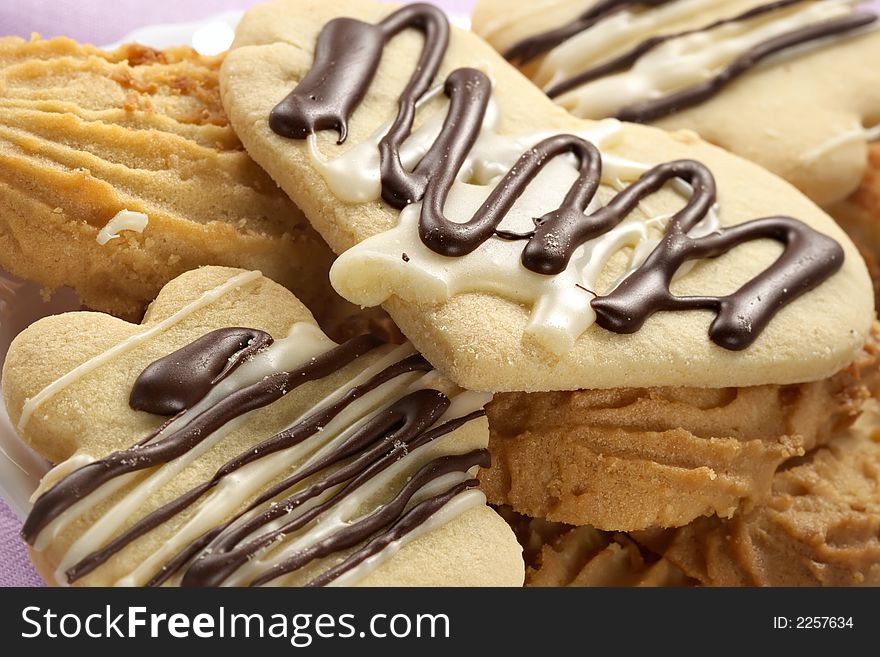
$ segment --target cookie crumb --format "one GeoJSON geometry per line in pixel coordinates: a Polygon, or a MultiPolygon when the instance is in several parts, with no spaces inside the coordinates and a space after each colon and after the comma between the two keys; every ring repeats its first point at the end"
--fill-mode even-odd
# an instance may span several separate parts
{"type": "Polygon", "coordinates": [[[410,260],[409,256],[404,252],[402,254],[402,260],[405,262],[409,262],[410,260]]]}

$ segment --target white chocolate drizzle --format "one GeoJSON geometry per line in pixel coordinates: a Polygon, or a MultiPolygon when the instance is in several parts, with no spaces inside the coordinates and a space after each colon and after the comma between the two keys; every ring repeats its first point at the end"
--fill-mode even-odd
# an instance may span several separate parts
{"type": "MultiPolygon", "coordinates": [[[[364,306],[380,305],[393,294],[413,302],[441,303],[460,293],[477,292],[494,293],[532,308],[525,335],[552,353],[565,354],[597,317],[590,304],[592,298],[613,288],[627,275],[641,265],[659,241],[669,216],[655,216],[645,203],[617,227],[577,248],[565,271],[553,277],[530,271],[520,263],[521,242],[491,239],[466,256],[451,258],[435,253],[420,240],[418,228],[421,203],[411,204],[402,211],[397,225],[358,244],[341,255],[331,268],[331,283],[344,298],[364,306]],[[598,290],[607,263],[626,248],[632,249],[623,276],[598,290]]],[[[491,100],[480,133],[451,189],[444,211],[451,221],[466,221],[524,152],[552,133],[501,135],[496,132],[501,117],[496,101],[491,100]]],[[[311,158],[336,196],[343,200],[361,203],[378,199],[381,192],[378,145],[388,125],[329,162],[318,150],[315,136],[309,137],[311,158]]],[[[532,220],[560,202],[577,176],[575,157],[567,156],[549,161],[498,227],[506,231],[525,232],[534,228],[532,220]]],[[[439,134],[445,112],[439,111],[429,116],[401,148],[401,160],[407,168],[415,165],[439,134]]],[[[603,153],[602,184],[618,191],[649,169],[648,165],[603,153]]],[[[612,146],[620,133],[621,123],[605,119],[590,130],[574,133],[600,147],[612,146]]],[[[715,209],[690,234],[696,238],[718,230],[720,223],[715,209]]],[[[673,187],[686,198],[691,189],[680,180],[673,187]]],[[[422,106],[441,93],[438,87],[421,99],[422,106]]],[[[595,211],[601,202],[597,195],[587,211],[595,211]]]]}
{"type": "MultiPolygon", "coordinates": [[[[191,506],[183,523],[129,573],[116,578],[113,584],[123,586],[144,585],[169,561],[212,528],[216,528],[280,478],[313,465],[338,448],[360,428],[396,400],[416,391],[434,389],[441,379],[438,372],[417,370],[400,373],[358,397],[309,439],[254,461],[222,478],[216,486],[191,506]]],[[[64,551],[53,576],[56,582],[65,586],[69,569],[113,540],[142,512],[144,503],[174,481],[185,470],[261,412],[257,409],[227,422],[179,457],[145,471],[137,471],[113,478],[63,511],[38,533],[33,547],[44,551],[65,530],[100,506],[102,510],[64,551]]],[[[308,548],[370,514],[425,465],[440,456],[487,446],[484,440],[466,445],[454,430],[408,452],[306,526],[259,551],[224,580],[223,585],[245,585],[294,554],[308,548]]],[[[336,346],[315,325],[308,323],[296,323],[286,335],[241,364],[201,400],[175,418],[144,445],[162,440],[229,396],[279,372],[295,370],[336,346]]],[[[404,545],[450,521],[472,507],[485,504],[483,493],[467,488],[450,499],[421,524],[344,573],[334,585],[355,584],[393,556],[404,545]]],[[[355,386],[363,385],[384,370],[416,353],[411,345],[378,347],[378,358],[361,368],[284,426],[291,427],[342,399],[355,386]]],[[[491,395],[460,390],[448,396],[451,403],[433,427],[478,411],[491,399],[491,395]]],[[[409,502],[409,508],[472,477],[465,471],[445,474],[422,486],[409,502]]],[[[245,541],[278,528],[339,492],[344,484],[338,485],[255,531],[245,541]]],[[[96,460],[81,451],[51,470],[40,485],[40,495],[75,470],[96,460]]],[[[277,502],[273,499],[248,512],[223,531],[232,531],[277,502]]],[[[269,581],[270,586],[290,583],[296,576],[288,575],[269,581]]],[[[105,362],[119,351],[112,348],[99,357],[105,362]]],[[[176,573],[165,584],[179,584],[182,576],[176,573]]]]}
{"type": "MultiPolygon", "coordinates": [[[[768,15],[731,23],[671,39],[643,54],[631,68],[584,83],[556,97],[555,101],[578,117],[597,119],[615,115],[620,108],[666,96],[709,79],[746,52],[761,43],[795,30],[849,15],[860,0],[823,0],[796,4],[768,15]]],[[[684,25],[693,26],[694,18],[711,13],[718,16],[720,6],[730,6],[728,16],[735,16],[744,4],[723,0],[680,0],[642,10],[624,10],[609,16],[550,50],[542,60],[532,77],[537,84],[546,90],[608,60],[640,42],[659,35],[676,33],[684,25]]],[[[774,63],[823,46],[830,40],[819,39],[794,48],[773,57],[774,63]]]]}
{"type": "Polygon", "coordinates": [[[150,218],[145,213],[130,211],[125,209],[118,212],[99,232],[96,237],[97,244],[105,245],[110,241],[119,237],[119,232],[124,231],[133,231],[139,233],[143,233],[148,224],[150,218]]]}
{"type": "Polygon", "coordinates": [[[863,141],[869,143],[875,141],[880,140],[880,123],[870,128],[865,128],[859,125],[850,130],[842,132],[831,139],[826,141],[801,155],[800,160],[806,163],[812,162],[844,146],[863,141]]]}

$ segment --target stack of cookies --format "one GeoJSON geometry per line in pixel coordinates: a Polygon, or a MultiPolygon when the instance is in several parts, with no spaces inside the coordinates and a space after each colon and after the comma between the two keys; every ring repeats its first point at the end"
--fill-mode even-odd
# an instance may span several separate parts
{"type": "Polygon", "coordinates": [[[23,533],[40,573],[57,585],[840,585],[880,583],[880,448],[875,397],[879,390],[873,284],[859,246],[815,203],[856,205],[871,192],[866,153],[880,101],[859,71],[841,76],[838,57],[863,60],[880,46],[874,18],[846,2],[554,1],[549,10],[480,5],[474,26],[492,42],[456,28],[431,4],[394,7],[363,1],[276,0],[248,11],[222,64],[184,53],[102,53],[65,42],[7,43],[7,78],[2,110],[15,120],[0,146],[10,165],[0,203],[21,208],[14,226],[33,226],[69,188],[72,157],[92,163],[79,176],[104,190],[100,220],[74,204],[37,230],[3,229],[18,253],[2,265],[50,285],[73,285],[93,309],[39,320],[15,339],[3,369],[4,399],[22,438],[54,464],[39,486],[23,533]],[[215,188],[235,195],[195,153],[211,124],[227,141],[211,146],[211,159],[239,158],[226,173],[257,196],[225,215],[209,208],[215,188]],[[126,300],[124,284],[107,292],[76,260],[80,252],[95,253],[101,267],[158,272],[126,300]],[[43,280],[33,253],[64,230],[77,239],[43,280]],[[219,85],[175,85],[164,66],[219,70],[219,85]],[[198,233],[179,272],[156,264],[180,246],[167,229],[198,233]],[[58,90],[57,75],[81,81],[108,87],[100,102],[58,90]],[[259,237],[265,266],[229,242],[218,256],[214,231],[244,243],[259,237]],[[112,128],[120,139],[163,139],[137,158],[104,133],[112,128]],[[149,217],[145,228],[96,248],[91,242],[134,225],[124,211],[149,217]],[[836,92],[797,110],[821,75],[836,92]],[[29,192],[17,168],[49,173],[39,193],[29,192]],[[149,285],[160,288],[140,323],[132,323],[149,285]],[[347,303],[386,311],[400,334],[376,310],[352,319],[347,303]],[[289,224],[303,253],[288,248],[288,232],[256,228],[289,224]],[[292,281],[271,268],[278,265],[308,273],[292,281]],[[365,328],[373,331],[338,344],[328,339],[365,328]],[[140,81],[120,96],[120,71],[140,81]],[[781,117],[777,102],[805,124],[781,117]]]}

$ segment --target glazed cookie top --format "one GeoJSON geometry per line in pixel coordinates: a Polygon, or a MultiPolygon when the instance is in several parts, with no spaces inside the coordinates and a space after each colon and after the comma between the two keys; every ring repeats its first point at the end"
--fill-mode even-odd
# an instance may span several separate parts
{"type": "Polygon", "coordinates": [[[140,326],[101,314],[81,312],[45,318],[21,333],[11,345],[2,374],[7,407],[22,436],[39,452],[57,464],[42,480],[23,530],[47,579],[59,584],[120,585],[325,585],[329,584],[520,585],[523,567],[513,535],[476,489],[475,469],[488,464],[485,394],[462,391],[441,377],[411,345],[392,346],[365,335],[337,346],[322,333],[306,309],[287,290],[252,271],[210,267],[184,274],[165,286],[140,326]]]}
{"type": "Polygon", "coordinates": [[[465,388],[494,391],[669,385],[719,387],[807,381],[826,377],[852,360],[866,338],[873,309],[868,273],[852,244],[829,218],[787,183],[686,133],[673,134],[611,120],[597,123],[576,119],[558,107],[473,34],[450,28],[440,10],[425,4],[398,10],[367,3],[283,0],[248,11],[221,71],[221,92],[232,123],[251,154],[285,189],[340,256],[330,275],[339,293],[362,306],[384,303],[403,331],[434,364],[465,388]]]}
{"type": "Polygon", "coordinates": [[[650,122],[666,129],[693,128],[704,138],[758,163],[789,180],[822,206],[843,199],[858,186],[865,166],[867,141],[880,138],[880,70],[866,63],[880,60],[880,22],[859,0],[545,0],[512,5],[501,0],[480,0],[473,16],[473,29],[518,66],[556,102],[581,118],[617,117],[629,121],[650,122]]]}

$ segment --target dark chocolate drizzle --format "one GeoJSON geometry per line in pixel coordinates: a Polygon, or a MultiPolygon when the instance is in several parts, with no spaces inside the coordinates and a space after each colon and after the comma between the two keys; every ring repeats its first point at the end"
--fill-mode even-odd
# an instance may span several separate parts
{"type": "Polygon", "coordinates": [[[601,0],[570,23],[555,29],[526,38],[515,44],[504,53],[504,57],[509,60],[520,64],[524,64],[586,30],[602,20],[620,11],[633,7],[654,7],[663,5],[674,0],[601,0]]]}
{"type": "Polygon", "coordinates": [[[131,408],[159,415],[170,416],[192,407],[199,401],[218,383],[232,372],[243,362],[272,343],[272,338],[266,332],[243,328],[226,328],[210,332],[192,343],[155,362],[146,368],[134,383],[129,401],[131,408]]]}
{"type": "MultiPolygon", "coordinates": [[[[27,541],[32,542],[38,533],[68,508],[113,478],[166,463],[184,454],[229,421],[246,413],[268,405],[304,383],[325,377],[378,346],[379,340],[371,336],[360,336],[317,357],[297,370],[275,374],[227,396],[186,423],[180,430],[162,436],[156,441],[115,452],[100,460],[85,465],[66,476],[37,499],[23,527],[22,534],[27,541]]],[[[203,348],[210,348],[203,343],[203,348]]]]}
{"type": "MultiPolygon", "coordinates": [[[[424,389],[410,393],[376,413],[333,450],[264,491],[242,511],[187,546],[156,573],[149,584],[157,585],[184,567],[183,585],[217,585],[235,571],[241,564],[288,533],[302,528],[403,456],[485,414],[478,411],[431,428],[449,407],[449,399],[438,390],[424,389]],[[299,506],[339,485],[341,490],[323,502],[296,516],[299,506]],[[266,524],[285,515],[291,518],[280,528],[254,538],[247,538],[266,524]],[[270,502],[274,503],[245,521],[243,516],[270,502]],[[291,493],[292,488],[312,479],[304,488],[291,493]]],[[[380,345],[377,339],[364,335],[315,358],[297,370],[277,374],[228,395],[166,435],[156,432],[134,446],[82,467],[63,478],[38,499],[21,533],[31,543],[52,520],[104,483],[123,474],[160,465],[182,455],[221,426],[250,411],[268,405],[302,383],[329,375],[380,345]]],[[[285,574],[317,559],[365,543],[357,552],[333,566],[333,574],[322,573],[320,581],[329,581],[362,562],[378,546],[415,528],[461,491],[477,483],[471,479],[409,508],[409,501],[423,485],[444,474],[488,463],[485,449],[463,455],[437,458],[425,465],[390,502],[361,521],[346,526],[305,553],[299,554],[253,583],[258,584],[285,574]]],[[[187,509],[226,477],[246,465],[309,439],[365,394],[406,373],[432,369],[419,353],[393,363],[331,404],[248,449],[221,466],[211,478],[146,515],[101,548],[76,563],[65,573],[71,583],[90,573],[135,540],[187,509]]],[[[147,367],[138,379],[132,396],[143,407],[180,413],[202,400],[209,389],[247,358],[272,342],[268,334],[250,329],[233,328],[214,331],[147,367]],[[188,380],[197,393],[183,394],[188,380]]]]}
{"type": "MultiPolygon", "coordinates": [[[[833,36],[846,34],[875,22],[878,18],[873,12],[857,12],[850,15],[797,29],[757,44],[741,55],[718,74],[700,83],[658,98],[623,107],[613,116],[621,120],[642,123],[653,121],[698,104],[713,96],[733,80],[750,70],[768,57],[803,44],[833,36]]],[[[767,14],[783,10],[805,0],[776,0],[751,8],[737,15],[717,20],[704,26],[674,33],[656,35],[637,44],[625,52],[555,84],[545,90],[548,96],[555,98],[577,87],[592,81],[630,68],[645,54],[666,42],[700,32],[707,32],[732,23],[749,20],[767,14]]],[[[671,0],[642,1],[622,0],[602,0],[569,24],[525,39],[512,46],[505,54],[506,59],[523,64],[548,51],[621,10],[640,6],[647,7],[664,5],[671,0]]]]}
{"type": "Polygon", "coordinates": [[[701,163],[684,160],[658,166],[643,175],[638,182],[623,193],[637,187],[658,189],[667,181],[677,177],[688,180],[694,188],[694,193],[687,207],[673,217],[661,242],[638,269],[623,280],[616,289],[591,301],[599,326],[620,333],[632,333],[638,330],[651,315],[660,310],[709,310],[716,313],[708,334],[717,345],[732,350],[742,350],[751,345],[779,310],[818,285],[841,268],[844,258],[843,249],[837,242],[793,218],[783,216],[765,217],[722,229],[715,233],[697,238],[686,235],[702,218],[698,208],[714,204],[714,183],[708,170],[701,163]],[[785,249],[778,259],[757,276],[728,296],[677,297],[668,290],[676,271],[688,260],[721,256],[737,246],[758,239],[770,239],[781,243],[785,249]]]}
{"type": "MultiPolygon", "coordinates": [[[[442,494],[430,498],[416,505],[407,513],[406,507],[416,493],[428,483],[447,474],[466,471],[475,466],[488,467],[490,463],[489,452],[485,449],[478,449],[465,454],[439,457],[429,462],[413,475],[389,503],[375,510],[372,514],[336,533],[274,567],[253,581],[253,585],[259,585],[300,568],[314,560],[357,545],[366,538],[373,537],[371,544],[363,549],[375,554],[374,547],[383,547],[403,535],[399,530],[410,531],[425,521],[454,496],[467,489],[478,486],[478,479],[471,478],[454,485],[442,494]],[[378,533],[391,523],[395,523],[386,532],[378,533]]],[[[345,570],[353,568],[367,557],[359,555],[343,563],[345,570]]],[[[338,577],[344,570],[337,570],[328,576],[338,577]]]]}
{"type": "Polygon", "coordinates": [[[700,103],[715,95],[729,83],[772,55],[809,42],[854,31],[877,21],[879,16],[871,13],[859,12],[851,15],[794,30],[758,44],[741,55],[717,75],[703,82],[656,99],[633,104],[623,108],[616,113],[615,117],[621,120],[644,123],[656,120],[700,103]]]}
{"type": "Polygon", "coordinates": [[[425,92],[436,74],[448,44],[449,34],[448,21],[441,10],[429,4],[411,4],[393,13],[376,25],[349,18],[336,18],[327,23],[320,33],[315,50],[315,65],[291,93],[270,112],[269,127],[282,136],[299,139],[323,130],[336,130],[341,144],[347,138],[349,117],[361,102],[377,70],[385,44],[396,35],[408,28],[418,29],[425,36],[425,45],[414,72],[400,99],[399,112],[389,134],[410,130],[414,118],[416,101],[425,92]]]}
{"type": "MultiPolygon", "coordinates": [[[[394,12],[376,25],[348,18],[333,19],[321,30],[316,47],[314,66],[291,93],[270,112],[269,127],[282,136],[300,139],[321,130],[337,130],[340,144],[347,138],[349,118],[362,100],[376,73],[385,44],[404,29],[413,28],[423,32],[425,42],[420,58],[410,79],[400,96],[397,116],[379,145],[384,200],[398,209],[421,198],[429,176],[447,155],[450,143],[438,140],[413,172],[406,171],[400,161],[399,147],[411,133],[418,99],[424,95],[438,71],[449,41],[449,26],[444,13],[432,4],[413,4],[394,12]]],[[[468,116],[477,116],[476,126],[443,126],[466,130],[472,134],[471,146],[478,133],[485,107],[474,107],[468,96],[455,93],[452,97],[452,107],[447,124],[459,117],[466,122],[468,116]]],[[[459,91],[459,87],[447,87],[447,94],[459,91]]],[[[467,81],[463,81],[463,90],[467,92],[467,81]]],[[[462,147],[455,139],[454,145],[462,147]]]]}
{"type": "MultiPolygon", "coordinates": [[[[411,173],[405,170],[400,159],[400,146],[411,133],[413,114],[407,114],[407,124],[400,123],[400,114],[389,132],[379,143],[382,197],[390,206],[400,209],[411,203],[421,200],[428,190],[434,186],[431,182],[434,177],[438,178],[437,186],[451,185],[478,137],[491,94],[491,82],[485,74],[473,68],[461,68],[452,72],[445,81],[444,93],[450,99],[449,106],[440,134],[411,173]]],[[[406,106],[402,96],[401,108],[406,106]]],[[[406,107],[411,107],[407,99],[406,107]]]]}
{"type": "MultiPolygon", "coordinates": [[[[253,518],[234,526],[229,525],[198,557],[187,570],[182,583],[186,586],[218,584],[253,555],[286,534],[300,529],[335,505],[343,498],[377,473],[376,461],[396,461],[414,438],[428,429],[448,407],[450,401],[437,390],[422,390],[405,397],[374,416],[345,442],[309,468],[304,468],[264,493],[254,504],[258,505],[351,456],[359,454],[352,462],[316,480],[316,482],[271,506],[253,518]],[[249,535],[276,519],[287,516],[307,501],[344,482],[349,482],[342,491],[324,502],[293,518],[277,529],[268,531],[254,539],[246,540],[249,535]]],[[[373,533],[367,532],[360,540],[373,533]]]]}
{"type": "MultiPolygon", "coordinates": [[[[218,527],[207,532],[188,547],[172,558],[148,584],[148,586],[158,586],[204,550],[209,545],[213,546],[213,541],[247,513],[286,490],[299,481],[299,477],[294,476],[277,484],[266,492],[246,509],[218,527]]],[[[359,472],[364,468],[364,462],[376,456],[368,454],[346,467],[330,480],[324,480],[319,484],[279,502],[277,506],[282,506],[288,510],[295,509],[304,502],[323,492],[328,488],[345,480],[346,476],[359,472]]],[[[480,410],[465,416],[451,420],[425,433],[410,445],[400,444],[392,446],[398,456],[405,455],[406,451],[411,451],[459,428],[468,422],[485,415],[485,411],[480,410]]],[[[249,527],[257,529],[264,521],[275,519],[275,513],[258,517],[249,527]]],[[[238,558],[228,550],[224,561],[238,558]]],[[[260,545],[256,544],[254,549],[260,549],[260,545]]],[[[201,577],[208,575],[203,571],[201,577]]]]}
{"type": "MultiPolygon", "coordinates": [[[[621,333],[636,331],[652,313],[662,310],[708,309],[718,313],[709,333],[712,340],[729,350],[749,347],[780,308],[828,278],[841,267],[844,253],[838,244],[791,217],[768,217],[725,229],[715,235],[697,239],[685,234],[705,217],[715,203],[715,181],[710,171],[700,163],[684,160],[658,165],[593,213],[585,214],[601,183],[601,155],[594,145],[576,136],[562,134],[551,137],[526,150],[467,222],[450,221],[443,213],[448,194],[479,133],[491,94],[491,85],[484,74],[467,67],[451,72],[443,88],[451,102],[439,137],[411,173],[402,169],[399,150],[411,130],[415,105],[431,81],[424,68],[418,68],[400,98],[399,111],[391,130],[380,145],[383,198],[398,210],[410,202],[422,200],[418,234],[425,245],[440,255],[457,258],[473,252],[489,238],[526,241],[521,258],[524,268],[549,276],[563,271],[578,247],[616,227],[643,200],[677,177],[691,184],[693,195],[670,222],[663,240],[650,257],[615,290],[592,300],[601,327],[621,333]],[[786,250],[778,260],[735,293],[726,297],[677,298],[669,292],[669,282],[684,261],[701,257],[715,257],[749,240],[770,238],[784,244],[786,250]],[[561,155],[574,155],[579,174],[558,208],[534,219],[535,229],[522,234],[498,228],[517,200],[549,161],[561,155]]],[[[326,124],[343,125],[367,92],[387,39],[408,24],[421,28],[429,14],[434,21],[437,10],[416,4],[392,14],[376,27],[352,20],[330,30],[343,48],[331,55],[326,48],[317,48],[313,68],[294,91],[272,111],[274,117],[283,116],[285,125],[301,126],[295,131],[275,130],[283,136],[302,138],[321,125],[311,115],[336,117],[326,124]],[[326,80],[327,95],[306,110],[298,99],[316,97],[312,92],[316,80],[326,80]],[[338,63],[354,58],[363,49],[373,64],[334,68],[338,63]],[[387,32],[382,25],[393,24],[397,31],[387,32]]],[[[787,34],[759,45],[711,81],[637,107],[639,117],[666,111],[711,95],[723,84],[771,54],[803,42],[860,27],[876,17],[857,14],[787,34]]],[[[599,2],[577,22],[577,32],[618,10],[632,5],[657,6],[665,0],[634,2],[611,0],[599,2]]],[[[448,35],[436,28],[433,43],[427,31],[422,61],[427,51],[436,73],[448,35]]],[[[782,9],[798,0],[777,0],[702,29],[782,9]]],[[[564,30],[535,40],[514,54],[525,59],[564,36],[564,30]]],[[[638,54],[622,55],[627,61],[638,54]]]]}
{"type": "MultiPolygon", "coordinates": [[[[455,172],[445,168],[439,171],[434,184],[430,185],[425,196],[419,226],[420,238],[430,249],[445,256],[456,257],[470,253],[495,234],[497,227],[529,184],[547,163],[557,156],[567,153],[573,153],[579,161],[579,174],[559,208],[534,221],[540,226],[533,239],[529,241],[523,253],[523,263],[529,268],[542,273],[545,259],[551,257],[550,252],[545,252],[548,230],[553,230],[560,223],[579,216],[581,226],[586,226],[583,213],[598,188],[601,174],[601,155],[596,147],[581,138],[570,135],[556,135],[541,142],[525,153],[502,179],[469,221],[462,223],[450,221],[442,214],[446,199],[454,180],[455,172]]],[[[505,231],[500,234],[506,239],[518,239],[530,236],[513,234],[505,231]]],[[[608,228],[597,226],[594,234],[600,234],[608,228]]],[[[568,258],[574,250],[565,246],[568,258]]]]}
{"type": "MultiPolygon", "coordinates": [[[[364,546],[352,554],[339,564],[318,575],[306,585],[311,587],[324,586],[379,552],[420,525],[460,493],[469,488],[476,487],[480,482],[476,479],[469,479],[452,487],[446,492],[423,501],[408,511],[386,531],[375,536],[364,546]]],[[[463,467],[469,463],[483,467],[488,467],[490,460],[488,450],[472,453],[475,458],[454,464],[463,467]]],[[[440,465],[435,462],[431,466],[440,465]]]]}
{"type": "Polygon", "coordinates": [[[632,66],[645,54],[666,42],[701,32],[712,30],[725,25],[746,20],[777,11],[802,2],[804,0],[778,0],[763,5],[759,5],[743,12],[733,17],[721,19],[701,27],[670,34],[653,36],[637,44],[625,52],[603,63],[597,65],[554,85],[546,90],[547,95],[554,98],[574,88],[599,78],[628,69],[632,66]]]}
{"type": "MultiPolygon", "coordinates": [[[[523,264],[532,271],[547,274],[557,274],[564,270],[576,248],[585,242],[601,235],[615,227],[646,197],[660,190],[665,183],[677,178],[688,182],[694,191],[684,208],[676,213],[672,221],[694,226],[705,217],[715,203],[715,183],[710,171],[700,163],[688,160],[682,160],[659,165],[647,172],[636,182],[619,193],[605,206],[586,218],[579,207],[569,207],[538,219],[538,227],[523,251],[523,264]]],[[[597,180],[592,186],[589,197],[580,200],[584,207],[590,202],[598,186],[598,173],[597,180]]],[[[542,149],[543,142],[535,148],[542,149]]]]}
{"type": "MultiPolygon", "coordinates": [[[[390,366],[363,384],[353,387],[337,401],[321,411],[312,414],[292,427],[276,434],[234,458],[218,469],[211,479],[158,509],[142,519],[99,551],[90,555],[74,566],[68,574],[72,581],[85,575],[135,539],[182,511],[219,483],[225,477],[251,462],[296,445],[311,437],[330,422],[342,411],[365,394],[396,377],[411,371],[428,371],[432,368],[420,354],[415,354],[390,366]]],[[[265,492],[255,504],[260,504],[275,496],[278,491],[273,490],[265,492]]]]}
{"type": "MultiPolygon", "coordinates": [[[[413,494],[431,480],[452,471],[462,472],[475,465],[485,462],[486,450],[478,450],[462,457],[438,457],[415,474],[391,501],[379,507],[364,519],[355,522],[308,549],[303,550],[254,580],[253,584],[258,585],[303,567],[314,560],[353,546],[371,536],[401,515],[413,494]],[[439,463],[453,463],[449,470],[433,469],[439,463]]],[[[256,552],[269,546],[276,538],[301,528],[338,503],[372,477],[405,454],[404,447],[392,447],[381,459],[354,479],[341,493],[303,513],[277,530],[269,531],[233,550],[228,546],[233,540],[226,540],[222,534],[209,545],[187,571],[183,581],[184,586],[214,585],[232,572],[256,552]]],[[[256,519],[260,526],[269,521],[265,516],[278,517],[286,511],[272,509],[272,513],[267,512],[256,519]]],[[[300,503],[301,496],[292,496],[287,503],[300,503]]],[[[245,527],[252,529],[256,523],[245,523],[245,527]]],[[[239,538],[241,532],[232,532],[232,537],[239,538]]],[[[383,444],[384,449],[388,451],[389,445],[383,444]]]]}

